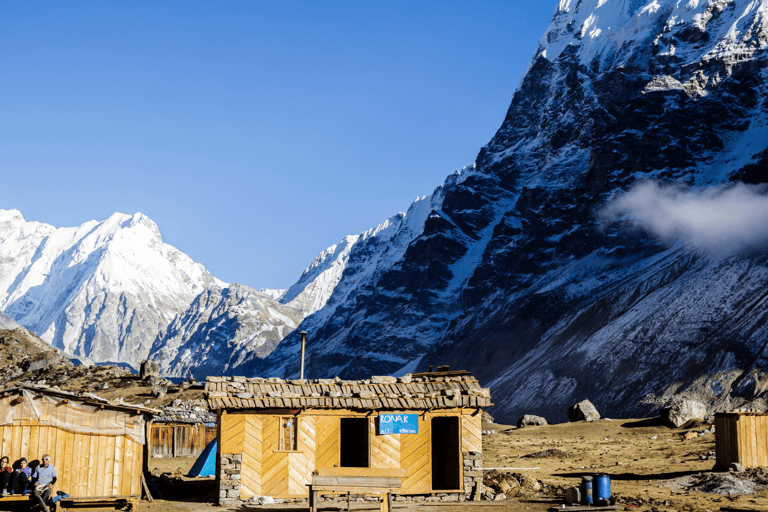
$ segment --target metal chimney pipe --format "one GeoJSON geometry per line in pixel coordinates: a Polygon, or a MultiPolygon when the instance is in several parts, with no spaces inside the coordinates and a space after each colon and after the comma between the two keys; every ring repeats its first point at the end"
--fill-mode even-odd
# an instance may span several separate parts
{"type": "Polygon", "coordinates": [[[305,351],[306,335],[309,334],[305,331],[301,331],[299,334],[301,335],[301,351],[300,374],[300,379],[304,379],[304,367],[305,351]]]}

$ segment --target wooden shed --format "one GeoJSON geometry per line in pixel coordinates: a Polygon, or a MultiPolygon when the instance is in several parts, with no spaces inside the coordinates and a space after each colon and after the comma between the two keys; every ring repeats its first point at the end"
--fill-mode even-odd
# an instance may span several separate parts
{"type": "Polygon", "coordinates": [[[206,404],[201,400],[199,405],[189,403],[178,406],[168,406],[160,407],[160,413],[154,417],[150,430],[149,441],[149,454],[153,457],[196,457],[200,455],[209,442],[216,438],[216,415],[209,411],[206,404]]]}
{"type": "Polygon", "coordinates": [[[726,469],[731,463],[739,463],[745,468],[768,467],[768,414],[747,412],[730,412],[715,414],[716,465],[726,469]]]}
{"type": "Polygon", "coordinates": [[[269,496],[275,498],[306,498],[313,472],[325,468],[349,468],[351,475],[359,468],[403,469],[405,474],[400,495],[430,495],[436,493],[467,496],[480,492],[482,479],[481,409],[492,405],[489,391],[467,372],[449,372],[412,374],[401,377],[373,377],[369,380],[343,381],[339,379],[291,380],[232,377],[209,377],[206,386],[209,407],[217,412],[218,445],[217,476],[220,504],[249,499],[255,496],[269,496]]]}
{"type": "Polygon", "coordinates": [[[115,404],[94,396],[81,396],[46,387],[25,385],[0,389],[0,431],[1,437],[0,454],[8,456],[12,465],[25,456],[33,468],[37,465],[42,454],[49,453],[58,474],[56,489],[66,492],[73,500],[78,498],[127,501],[136,504],[141,497],[142,489],[141,475],[145,468],[147,424],[154,410],[139,406],[115,404]]]}

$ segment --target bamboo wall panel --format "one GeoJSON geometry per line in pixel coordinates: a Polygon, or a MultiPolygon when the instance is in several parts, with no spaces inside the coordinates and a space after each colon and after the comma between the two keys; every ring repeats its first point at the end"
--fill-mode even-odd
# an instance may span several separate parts
{"type": "Polygon", "coordinates": [[[338,417],[328,416],[318,416],[315,418],[316,440],[316,453],[315,464],[316,468],[326,468],[338,466],[340,462],[340,446],[339,442],[340,430],[340,422],[338,417]]]}
{"type": "Polygon", "coordinates": [[[462,429],[461,436],[461,450],[464,452],[469,452],[471,451],[482,452],[482,427],[481,423],[482,419],[481,415],[477,414],[476,416],[468,415],[461,416],[462,429]]]}
{"type": "Polygon", "coordinates": [[[431,492],[431,421],[429,417],[425,420],[419,415],[419,434],[413,434],[401,435],[401,467],[406,470],[407,477],[403,481],[403,494],[418,494],[431,492]]]}
{"type": "Polygon", "coordinates": [[[253,497],[262,495],[262,480],[263,476],[262,465],[262,455],[263,435],[262,418],[257,415],[246,415],[244,421],[244,440],[242,457],[241,476],[241,499],[248,499],[253,497]]]}
{"type": "Polygon", "coordinates": [[[222,432],[221,453],[228,454],[239,454],[243,452],[244,419],[246,415],[242,414],[227,414],[222,416],[222,432]]]}
{"type": "Polygon", "coordinates": [[[280,418],[276,416],[267,416],[263,418],[263,467],[262,465],[263,477],[262,482],[264,495],[275,496],[284,496],[288,494],[288,474],[289,470],[288,459],[288,453],[279,451],[279,422],[280,418]]]}

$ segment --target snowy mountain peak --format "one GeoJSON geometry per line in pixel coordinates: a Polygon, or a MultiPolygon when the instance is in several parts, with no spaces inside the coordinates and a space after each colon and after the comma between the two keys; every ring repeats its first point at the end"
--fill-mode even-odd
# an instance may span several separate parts
{"type": "Polygon", "coordinates": [[[130,215],[115,213],[104,221],[90,221],[76,227],[56,228],[47,224],[25,221],[18,210],[0,211],[0,236],[0,309],[23,325],[40,334],[43,339],[73,354],[86,356],[98,361],[120,361],[135,364],[145,357],[157,332],[188,306],[196,296],[206,289],[226,286],[185,254],[163,242],[156,224],[141,213],[130,215]]]}
{"type": "Polygon", "coordinates": [[[0,208],[0,223],[12,222],[19,221],[25,221],[20,211],[15,209],[5,210],[0,208]]]}
{"type": "Polygon", "coordinates": [[[765,32],[768,27],[768,0],[561,0],[551,24],[542,38],[536,55],[554,61],[566,51],[576,53],[585,65],[599,57],[602,67],[616,68],[649,53],[660,58],[677,56],[687,64],[715,59],[743,59],[768,45],[765,32]]]}

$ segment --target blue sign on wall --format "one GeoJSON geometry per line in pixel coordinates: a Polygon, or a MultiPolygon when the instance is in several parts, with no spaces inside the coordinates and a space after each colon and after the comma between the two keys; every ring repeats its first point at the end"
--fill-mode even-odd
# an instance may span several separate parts
{"type": "Polygon", "coordinates": [[[418,414],[380,414],[378,421],[378,435],[401,434],[418,434],[418,414]]]}

